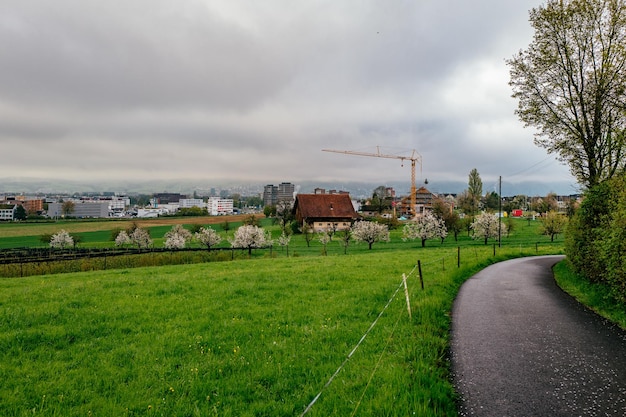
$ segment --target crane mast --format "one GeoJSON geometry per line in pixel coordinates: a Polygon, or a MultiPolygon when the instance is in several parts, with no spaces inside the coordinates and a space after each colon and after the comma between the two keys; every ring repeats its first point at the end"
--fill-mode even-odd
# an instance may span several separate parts
{"type": "Polygon", "coordinates": [[[411,180],[410,203],[409,211],[413,217],[417,215],[416,204],[416,163],[419,162],[421,172],[422,164],[422,159],[420,154],[416,150],[412,150],[411,156],[406,156],[382,153],[377,145],[375,153],[356,151],[343,150],[325,149],[321,150],[325,152],[341,153],[339,154],[373,157],[402,160],[402,164],[406,161],[411,161],[411,180]]]}

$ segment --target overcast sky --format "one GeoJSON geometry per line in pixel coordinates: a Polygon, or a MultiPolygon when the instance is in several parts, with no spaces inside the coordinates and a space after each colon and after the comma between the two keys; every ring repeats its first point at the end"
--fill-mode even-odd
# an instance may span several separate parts
{"type": "Polygon", "coordinates": [[[262,0],[122,0],[2,0],[0,8],[0,177],[42,177],[88,181],[120,179],[206,179],[208,184],[227,179],[262,183],[288,181],[370,181],[382,183],[410,179],[410,168],[396,160],[350,156],[321,152],[323,148],[369,152],[408,155],[414,148],[424,159],[419,181],[467,181],[469,171],[476,167],[486,183],[501,175],[505,181],[574,181],[566,168],[533,143],[533,132],[516,119],[505,60],[527,46],[532,38],[527,11],[543,2],[536,0],[262,0]]]}

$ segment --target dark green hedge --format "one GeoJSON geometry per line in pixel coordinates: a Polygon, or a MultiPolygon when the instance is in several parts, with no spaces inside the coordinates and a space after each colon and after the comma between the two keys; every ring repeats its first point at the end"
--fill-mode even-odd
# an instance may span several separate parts
{"type": "Polygon", "coordinates": [[[616,299],[622,302],[626,302],[626,174],[601,183],[586,192],[582,203],[569,223],[565,244],[565,252],[576,271],[592,282],[601,283],[608,285],[616,299]]]}

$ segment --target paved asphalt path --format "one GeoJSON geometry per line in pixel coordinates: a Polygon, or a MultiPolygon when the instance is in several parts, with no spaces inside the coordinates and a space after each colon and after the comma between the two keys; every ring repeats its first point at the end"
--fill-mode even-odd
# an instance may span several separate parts
{"type": "Polygon", "coordinates": [[[490,266],[470,279],[462,286],[453,308],[451,339],[451,352],[453,380],[460,397],[459,411],[462,416],[626,416],[626,333],[588,310],[558,288],[554,281],[551,267],[563,257],[557,256],[538,257],[515,259],[490,266]]]}

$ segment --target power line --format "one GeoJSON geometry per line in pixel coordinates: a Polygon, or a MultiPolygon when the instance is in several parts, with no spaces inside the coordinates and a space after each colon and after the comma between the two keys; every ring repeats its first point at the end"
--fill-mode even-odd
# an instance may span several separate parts
{"type": "MultiPolygon", "coordinates": [[[[552,155],[548,155],[547,157],[540,161],[530,166],[512,174],[506,175],[507,178],[514,177],[526,172],[542,164],[547,161],[553,157],[552,155]]],[[[555,162],[556,161],[551,161],[551,163],[555,162]]]]}

